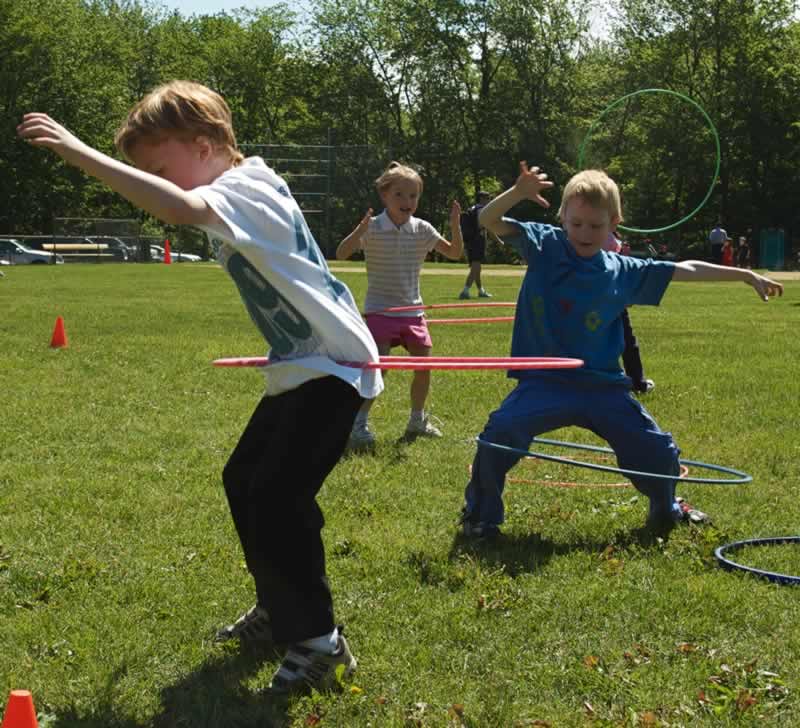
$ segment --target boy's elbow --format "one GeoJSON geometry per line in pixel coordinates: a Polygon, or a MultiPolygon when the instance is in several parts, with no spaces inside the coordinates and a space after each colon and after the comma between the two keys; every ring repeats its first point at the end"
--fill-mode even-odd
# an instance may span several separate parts
{"type": "Polygon", "coordinates": [[[210,225],[216,220],[216,216],[213,210],[202,200],[187,200],[167,207],[160,211],[157,217],[164,222],[171,225],[210,225]]]}

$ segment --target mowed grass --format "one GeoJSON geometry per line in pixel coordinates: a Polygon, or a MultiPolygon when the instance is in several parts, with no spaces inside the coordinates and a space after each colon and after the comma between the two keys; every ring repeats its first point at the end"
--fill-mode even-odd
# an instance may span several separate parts
{"type": "MultiPolygon", "coordinates": [[[[212,369],[214,357],[264,354],[264,348],[229,278],[213,264],[12,267],[0,282],[3,394],[0,421],[0,690],[31,689],[42,724],[50,728],[281,726],[596,726],[799,725],[800,591],[719,569],[713,557],[714,547],[737,539],[798,533],[800,469],[798,432],[800,283],[788,282],[783,298],[764,304],[742,284],[674,284],[660,307],[631,309],[648,373],[658,384],[645,403],[662,427],[675,435],[685,457],[746,470],[755,480],[745,487],[682,485],[678,491],[714,517],[713,527],[682,527],[662,541],[641,532],[647,504],[632,488],[549,488],[553,481],[610,482],[596,472],[521,462],[508,486],[505,536],[491,547],[466,544],[457,536],[456,522],[476,435],[512,385],[502,372],[434,372],[430,409],[443,423],[443,440],[399,443],[407,419],[409,374],[393,372],[371,416],[379,442],[374,454],[344,458],[321,490],[329,573],[337,612],[359,662],[359,671],[341,692],[282,701],[259,695],[279,661],[277,652],[213,644],[214,630],[251,606],[254,596],[220,483],[220,470],[264,389],[257,371],[212,369]],[[70,346],[60,351],[48,347],[56,316],[63,315],[70,346]]],[[[433,326],[434,353],[445,355],[507,355],[511,324],[433,326]]],[[[736,552],[751,565],[800,575],[799,549],[790,546],[736,552]]],[[[441,266],[460,275],[424,275],[423,294],[427,303],[455,302],[466,268],[441,266]]],[[[497,300],[514,300],[520,281],[488,270],[484,280],[497,300]]],[[[352,267],[340,275],[362,302],[367,278],[352,267]]],[[[552,434],[559,439],[598,443],[588,432],[573,429],[552,434]]]]}

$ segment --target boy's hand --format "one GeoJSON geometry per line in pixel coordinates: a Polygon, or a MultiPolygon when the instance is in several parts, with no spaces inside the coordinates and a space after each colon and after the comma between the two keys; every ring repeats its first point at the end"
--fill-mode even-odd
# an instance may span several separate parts
{"type": "Polygon", "coordinates": [[[34,146],[47,147],[69,162],[73,162],[79,156],[81,151],[86,145],[61,125],[44,113],[31,113],[23,115],[23,120],[17,127],[17,135],[34,146]]]}
{"type": "Polygon", "coordinates": [[[520,163],[520,174],[515,183],[515,188],[525,197],[532,200],[543,207],[549,207],[550,203],[546,199],[541,196],[540,191],[553,187],[553,183],[547,179],[547,174],[540,172],[540,168],[535,166],[531,168],[528,167],[527,162],[523,160],[520,163]]]}
{"type": "Polygon", "coordinates": [[[452,231],[460,230],[460,218],[462,211],[462,209],[458,200],[453,200],[450,211],[450,227],[452,231]]]}
{"type": "Polygon", "coordinates": [[[783,292],[783,285],[753,272],[750,278],[745,281],[754,288],[761,299],[766,302],[772,296],[781,296],[783,292]]]}

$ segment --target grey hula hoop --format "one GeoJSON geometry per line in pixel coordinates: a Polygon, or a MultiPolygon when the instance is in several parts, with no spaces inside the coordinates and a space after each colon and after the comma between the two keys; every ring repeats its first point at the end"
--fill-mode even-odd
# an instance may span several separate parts
{"type": "MultiPolygon", "coordinates": [[[[475,439],[480,446],[490,447],[526,457],[535,458],[594,470],[631,476],[667,479],[701,484],[732,485],[748,483],[752,481],[752,476],[734,469],[699,461],[679,459],[679,463],[683,465],[706,469],[734,476],[733,478],[712,478],[680,477],[674,474],[652,473],[600,465],[513,447],[490,442],[479,437],[475,439]]],[[[565,442],[543,438],[533,438],[533,442],[537,444],[563,447],[597,452],[614,453],[611,448],[585,444],[565,442]]]]}

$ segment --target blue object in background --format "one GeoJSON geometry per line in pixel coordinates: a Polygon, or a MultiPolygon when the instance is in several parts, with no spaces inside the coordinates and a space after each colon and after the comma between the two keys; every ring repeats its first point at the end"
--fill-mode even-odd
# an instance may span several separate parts
{"type": "Polygon", "coordinates": [[[784,233],[783,229],[768,228],[761,231],[760,236],[759,258],[758,262],[760,267],[770,270],[783,270],[785,253],[784,244],[784,233]]]}

